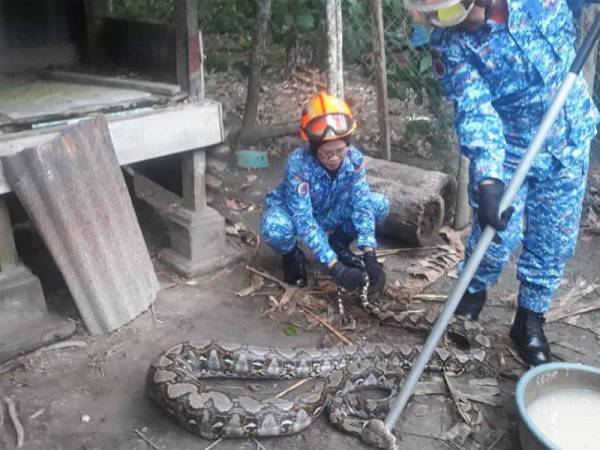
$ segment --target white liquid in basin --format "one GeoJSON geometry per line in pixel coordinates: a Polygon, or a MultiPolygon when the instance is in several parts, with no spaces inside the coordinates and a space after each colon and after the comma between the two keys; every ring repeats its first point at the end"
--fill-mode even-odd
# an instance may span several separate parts
{"type": "Polygon", "coordinates": [[[600,391],[581,389],[565,389],[545,393],[534,399],[527,407],[529,415],[538,428],[555,444],[563,450],[600,450],[600,391]]]}

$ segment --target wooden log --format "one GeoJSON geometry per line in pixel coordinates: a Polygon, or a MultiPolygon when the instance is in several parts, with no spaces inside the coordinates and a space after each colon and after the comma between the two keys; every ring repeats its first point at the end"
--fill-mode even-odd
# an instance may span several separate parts
{"type": "Polygon", "coordinates": [[[366,175],[372,191],[381,193],[387,196],[390,202],[390,212],[384,223],[379,226],[379,232],[385,235],[412,245],[426,246],[432,244],[436,238],[443,221],[444,213],[444,203],[440,195],[433,194],[427,190],[417,190],[409,186],[404,185],[396,181],[370,175],[366,175]]]}
{"type": "MultiPolygon", "coordinates": [[[[399,197],[404,197],[405,190],[416,198],[430,202],[435,202],[435,197],[441,197],[442,203],[442,213],[443,215],[442,224],[451,224],[453,220],[456,201],[457,184],[456,180],[453,176],[441,172],[425,170],[420,168],[395,162],[378,159],[365,156],[365,162],[368,178],[375,177],[385,180],[389,180],[406,189],[399,191],[399,197]]],[[[437,222],[433,219],[432,224],[437,222]]]]}

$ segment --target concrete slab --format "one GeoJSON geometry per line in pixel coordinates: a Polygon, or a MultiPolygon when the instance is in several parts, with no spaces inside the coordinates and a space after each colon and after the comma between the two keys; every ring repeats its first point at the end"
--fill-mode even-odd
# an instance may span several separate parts
{"type": "MultiPolygon", "coordinates": [[[[124,165],[159,157],[205,147],[222,142],[223,136],[221,107],[219,103],[208,100],[159,108],[142,108],[124,112],[105,114],[119,165],[124,165]]],[[[0,134],[0,156],[12,155],[30,147],[36,147],[51,140],[67,127],[65,123],[46,124],[47,128],[16,133],[0,134]]],[[[0,194],[10,192],[11,188],[6,180],[3,170],[0,170],[0,194]]],[[[71,124],[89,118],[85,117],[71,120],[71,124]]]]}
{"type": "Polygon", "coordinates": [[[60,317],[55,315],[44,315],[46,316],[28,320],[14,321],[5,328],[3,325],[0,329],[0,363],[6,361],[19,355],[27,353],[54,342],[65,339],[73,335],[76,330],[76,324],[72,322],[67,321],[60,317]]]}
{"type": "Polygon", "coordinates": [[[24,265],[20,264],[0,273],[0,362],[5,361],[19,354],[26,353],[53,342],[71,336],[75,331],[76,325],[56,316],[48,314],[43,292],[38,277],[33,275],[24,265]]]}
{"type": "Polygon", "coordinates": [[[0,330],[4,330],[14,323],[19,323],[24,321],[40,319],[47,315],[47,310],[41,285],[39,279],[35,276],[23,265],[14,266],[9,270],[0,272],[0,330]]]}

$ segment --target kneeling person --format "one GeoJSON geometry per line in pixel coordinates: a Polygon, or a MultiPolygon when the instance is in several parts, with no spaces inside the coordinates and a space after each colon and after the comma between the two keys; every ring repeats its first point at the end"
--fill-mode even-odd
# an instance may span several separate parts
{"type": "Polygon", "coordinates": [[[375,257],[376,240],[374,227],[387,216],[389,209],[389,200],[381,194],[371,192],[367,182],[362,153],[349,142],[356,125],[350,109],[343,100],[320,92],[310,100],[303,113],[300,130],[302,138],[308,142],[307,146],[294,150],[288,158],[283,181],[266,199],[266,210],[262,219],[261,230],[263,238],[276,253],[283,255],[284,278],[287,283],[302,286],[307,285],[306,258],[296,243],[298,236],[318,260],[327,267],[338,284],[346,289],[355,289],[365,285],[365,272],[369,274],[370,292],[381,291],[385,284],[385,273],[375,257]],[[363,259],[359,258],[350,251],[349,246],[356,238],[358,247],[364,251],[363,259]]]}

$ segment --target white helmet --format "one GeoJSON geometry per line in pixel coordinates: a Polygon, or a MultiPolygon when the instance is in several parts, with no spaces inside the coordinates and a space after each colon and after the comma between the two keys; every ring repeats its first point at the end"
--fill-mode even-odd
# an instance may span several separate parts
{"type": "Polygon", "coordinates": [[[462,0],[404,0],[404,5],[411,13],[416,20],[429,23],[434,26],[443,28],[457,25],[464,21],[475,4],[475,1],[470,1],[467,7],[462,0]]]}

